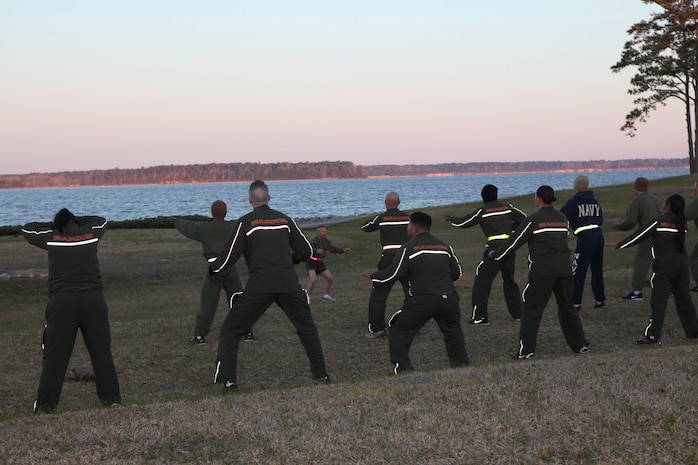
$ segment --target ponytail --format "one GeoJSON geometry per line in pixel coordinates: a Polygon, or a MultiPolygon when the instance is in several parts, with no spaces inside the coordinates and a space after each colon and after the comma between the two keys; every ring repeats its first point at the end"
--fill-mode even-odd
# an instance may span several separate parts
{"type": "Polygon", "coordinates": [[[677,238],[677,251],[680,253],[685,253],[686,251],[685,245],[686,221],[684,209],[685,209],[685,200],[680,194],[672,194],[666,201],[669,205],[671,212],[677,215],[678,219],[677,224],[678,233],[677,238]]]}

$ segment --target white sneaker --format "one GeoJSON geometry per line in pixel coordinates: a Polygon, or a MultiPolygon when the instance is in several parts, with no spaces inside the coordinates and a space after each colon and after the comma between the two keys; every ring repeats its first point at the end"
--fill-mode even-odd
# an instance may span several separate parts
{"type": "Polygon", "coordinates": [[[326,301],[333,302],[337,300],[328,294],[325,294],[323,297],[323,301],[326,301]]]}

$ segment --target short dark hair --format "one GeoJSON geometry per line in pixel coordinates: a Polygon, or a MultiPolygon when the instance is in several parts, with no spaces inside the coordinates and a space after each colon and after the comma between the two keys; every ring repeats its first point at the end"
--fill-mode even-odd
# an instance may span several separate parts
{"type": "Polygon", "coordinates": [[[62,208],[59,212],[57,212],[54,218],[53,225],[54,223],[54,228],[61,232],[66,225],[75,218],[72,212],[66,208],[62,208]]]}
{"type": "Polygon", "coordinates": [[[428,230],[430,229],[432,222],[431,217],[426,213],[418,211],[411,214],[409,221],[423,229],[428,230]]]}
{"type": "Polygon", "coordinates": [[[498,197],[498,188],[491,184],[487,184],[482,188],[481,193],[482,198],[484,202],[496,201],[498,197]]]}
{"type": "Polygon", "coordinates": [[[554,191],[553,188],[547,185],[539,187],[536,192],[536,197],[538,197],[546,204],[552,204],[556,199],[554,195],[554,191]]]}
{"type": "Polygon", "coordinates": [[[634,189],[635,189],[640,192],[647,192],[649,187],[649,181],[647,178],[643,177],[638,177],[635,181],[633,185],[634,189]]]}

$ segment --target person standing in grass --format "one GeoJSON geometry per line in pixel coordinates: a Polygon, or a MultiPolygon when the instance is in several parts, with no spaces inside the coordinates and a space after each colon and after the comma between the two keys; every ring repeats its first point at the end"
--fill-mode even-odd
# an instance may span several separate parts
{"type": "MultiPolygon", "coordinates": [[[[635,197],[627,208],[625,220],[612,226],[618,230],[627,231],[637,226],[636,232],[641,231],[648,222],[662,214],[662,206],[658,198],[648,192],[649,186],[649,180],[644,177],[638,177],[635,181],[633,185],[635,197]]],[[[652,262],[651,247],[649,242],[643,242],[638,246],[634,260],[633,266],[632,283],[632,288],[631,292],[622,298],[626,300],[643,300],[642,290],[645,285],[652,262]]]]}
{"type": "Polygon", "coordinates": [[[649,242],[654,260],[651,281],[652,290],[651,299],[651,316],[642,337],[634,342],[639,345],[660,344],[660,338],[669,298],[673,293],[678,315],[687,338],[698,338],[698,318],[689,291],[690,275],[685,245],[686,218],[684,213],[685,201],[681,195],[673,194],[667,198],[663,206],[664,214],[658,217],[633,234],[614,244],[616,250],[638,245],[644,242],[649,242]]]}
{"type": "Polygon", "coordinates": [[[460,319],[459,296],[453,282],[461,276],[461,268],[457,257],[450,246],[430,234],[432,219],[427,213],[415,212],[410,215],[408,234],[411,239],[399,249],[391,265],[386,269],[362,273],[366,277],[371,278],[374,283],[381,284],[406,278],[409,284],[408,295],[401,309],[392,316],[389,323],[390,328],[389,349],[394,375],[413,370],[409,355],[410,346],[418,330],[432,318],[436,321],[443,335],[450,366],[465,366],[469,364],[460,319]]]}
{"type": "Polygon", "coordinates": [[[573,275],[573,303],[576,310],[580,311],[587,269],[591,268],[591,282],[592,290],[595,300],[594,308],[601,309],[606,307],[605,287],[603,275],[603,257],[605,245],[605,240],[601,228],[603,221],[603,214],[600,204],[595,198],[592,191],[588,189],[589,185],[588,176],[580,175],[574,180],[574,187],[575,195],[559,210],[567,217],[574,235],[577,239],[572,263],[573,275]]]}
{"type": "Polygon", "coordinates": [[[269,207],[270,196],[267,185],[262,180],[256,180],[249,186],[249,201],[254,210],[240,218],[233,234],[217,259],[209,265],[209,272],[214,274],[223,272],[243,256],[249,270],[248,280],[242,292],[235,294],[231,302],[230,310],[221,327],[214,383],[222,383],[224,392],[237,391],[237,364],[239,344],[242,337],[250,331],[254,324],[273,303],[277,304],[295,327],[309,360],[312,378],[323,383],[330,382],[316,325],[312,317],[306,292],[301,288],[294,267],[294,262],[308,260],[313,251],[312,246],[293,219],[269,207]]]}
{"type": "Polygon", "coordinates": [[[502,260],[524,244],[528,244],[529,252],[529,270],[528,281],[523,292],[523,308],[519,332],[519,347],[514,357],[518,359],[533,359],[536,349],[538,331],[543,312],[553,292],[557,300],[559,322],[567,343],[573,352],[583,354],[588,352],[589,343],[585,337],[579,314],[574,308],[572,302],[573,279],[568,240],[568,222],[566,217],[551,206],[555,200],[554,191],[550,186],[541,186],[536,191],[535,200],[538,210],[527,217],[511,236],[498,249],[489,252],[489,256],[496,261],[502,260]]]}
{"type": "Polygon", "coordinates": [[[309,278],[306,291],[310,300],[318,275],[322,276],[325,281],[325,286],[322,300],[332,302],[336,300],[329,294],[333,281],[333,277],[330,271],[327,267],[324,261],[328,253],[339,254],[347,254],[351,252],[351,248],[341,248],[332,244],[327,237],[327,229],[325,225],[319,225],[316,229],[316,236],[309,241],[313,247],[313,253],[309,260],[306,262],[306,266],[309,278]]]}
{"type": "Polygon", "coordinates": [[[503,243],[526,217],[524,212],[512,205],[498,201],[498,187],[488,184],[481,189],[481,194],[484,204],[465,217],[446,216],[446,220],[454,227],[467,228],[479,225],[487,240],[483,257],[477,266],[473,285],[472,298],[472,314],[468,324],[479,325],[489,325],[488,312],[488,303],[493,282],[499,272],[501,273],[505,300],[509,314],[515,320],[520,320],[522,305],[519,287],[515,280],[515,253],[509,254],[505,259],[498,261],[488,260],[487,255],[490,250],[494,250],[503,243]]]}
{"type": "MultiPolygon", "coordinates": [[[[696,243],[688,255],[689,269],[694,282],[695,286],[689,287],[689,290],[693,292],[698,292],[698,243],[696,243]]],[[[693,191],[694,199],[686,206],[685,211],[686,221],[693,221],[695,226],[698,228],[698,180],[693,183],[693,191]]]]}
{"type": "MultiPolygon", "coordinates": [[[[379,231],[382,252],[377,267],[379,271],[389,267],[401,245],[408,241],[407,226],[409,222],[409,214],[399,209],[400,199],[398,192],[391,191],[386,196],[384,202],[386,211],[377,215],[360,227],[365,232],[379,231]]],[[[374,284],[371,290],[368,307],[368,332],[364,335],[370,339],[385,339],[389,337],[385,319],[386,306],[388,297],[393,287],[394,281],[383,284],[374,284]]],[[[404,278],[399,278],[406,298],[408,285],[404,278]]]]}
{"type": "Polygon", "coordinates": [[[97,216],[76,216],[64,207],[56,214],[52,223],[34,222],[22,226],[23,236],[27,242],[48,252],[49,274],[49,298],[45,313],[46,321],[43,337],[43,362],[37,397],[34,406],[34,413],[54,413],[59,401],[66,372],[79,328],[89,354],[94,371],[97,395],[104,406],[121,405],[120,390],[112,354],[108,309],[103,293],[102,282],[98,259],[98,244],[105,231],[107,222],[104,218],[97,216]]]}
{"type": "MultiPolygon", "coordinates": [[[[192,221],[176,218],[174,224],[177,230],[186,237],[200,242],[202,246],[202,253],[207,262],[211,263],[219,256],[236,227],[236,222],[226,221],[227,205],[221,200],[215,200],[211,206],[211,213],[214,221],[192,221]]],[[[200,301],[199,310],[196,316],[194,336],[189,343],[195,345],[204,344],[215,316],[219,302],[221,290],[225,292],[229,303],[235,292],[242,291],[242,285],[236,265],[232,265],[223,272],[211,276],[206,269],[200,292],[200,301]]],[[[254,335],[251,331],[245,336],[245,340],[254,340],[254,335]]]]}

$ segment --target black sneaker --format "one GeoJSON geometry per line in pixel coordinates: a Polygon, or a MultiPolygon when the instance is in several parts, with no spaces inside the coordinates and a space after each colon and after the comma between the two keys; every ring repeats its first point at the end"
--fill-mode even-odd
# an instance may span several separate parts
{"type": "Polygon", "coordinates": [[[637,293],[633,291],[627,295],[622,297],[625,300],[632,300],[643,301],[643,296],[641,291],[637,293]]]}
{"type": "Polygon", "coordinates": [[[607,308],[605,302],[596,302],[594,306],[594,308],[599,309],[605,309],[607,308]]]}
{"type": "Polygon", "coordinates": [[[323,376],[318,378],[315,378],[315,381],[319,384],[331,384],[331,379],[329,375],[327,374],[323,376]]]}
{"type": "Polygon", "coordinates": [[[189,344],[194,345],[206,344],[205,338],[202,336],[196,336],[190,340],[189,343],[189,344]]]}
{"type": "Polygon", "coordinates": [[[252,331],[250,331],[244,336],[243,337],[243,341],[247,342],[248,341],[253,341],[257,339],[257,338],[252,331]]]}
{"type": "Polygon", "coordinates": [[[487,317],[482,317],[484,318],[475,318],[468,321],[469,324],[474,325],[478,325],[482,326],[489,325],[489,321],[487,317]]]}
{"type": "Polygon", "coordinates": [[[234,382],[226,381],[223,385],[223,393],[232,393],[237,391],[238,389],[238,385],[234,382]]]}
{"type": "Polygon", "coordinates": [[[698,292],[698,286],[693,287],[689,288],[689,291],[692,292],[698,292]]]}
{"type": "Polygon", "coordinates": [[[580,348],[577,353],[580,354],[586,354],[590,351],[589,350],[588,346],[585,345],[580,348]]]}
{"type": "Polygon", "coordinates": [[[530,359],[534,358],[534,354],[533,352],[524,354],[521,354],[517,352],[518,353],[515,353],[513,357],[516,359],[522,360],[525,359],[530,359]]]}
{"type": "Polygon", "coordinates": [[[640,345],[661,345],[661,343],[659,339],[653,336],[643,336],[642,338],[635,341],[635,344],[640,345]]]}

